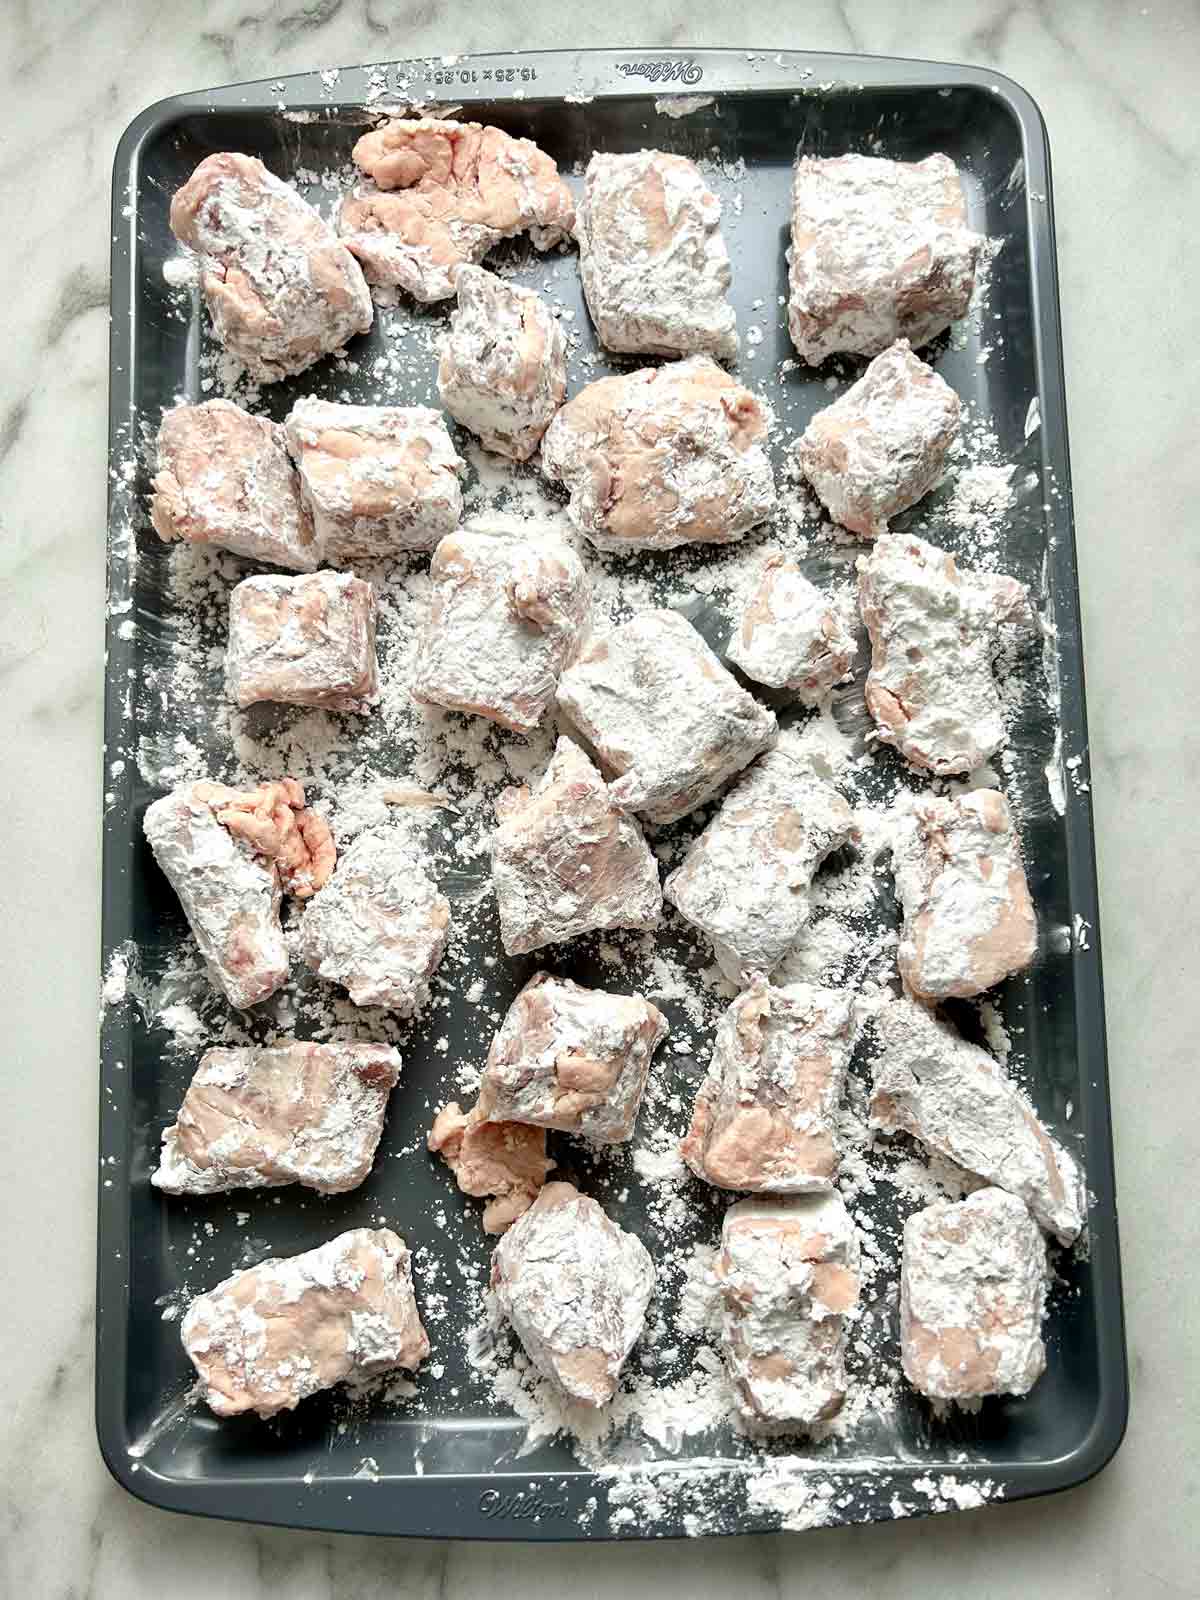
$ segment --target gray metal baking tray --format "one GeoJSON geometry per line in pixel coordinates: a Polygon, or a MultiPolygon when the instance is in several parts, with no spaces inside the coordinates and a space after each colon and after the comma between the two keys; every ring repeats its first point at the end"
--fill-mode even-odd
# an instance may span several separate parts
{"type": "MultiPolygon", "coordinates": [[[[121,137],[113,176],[110,553],[102,960],[135,944],[144,976],[151,978],[183,931],[182,918],[141,837],[141,816],[155,793],[138,773],[137,747],[157,732],[154,699],[142,691],[170,637],[159,548],[144,517],[147,467],[128,475],[131,432],[183,393],[198,398],[201,317],[180,318],[163,279],[169,196],[205,154],[225,148],[256,154],[285,179],[341,161],[371,108],[406,98],[465,105],[473,116],[535,139],[568,171],[595,151],[657,146],[745,167],[733,294],[743,328],[756,298],[773,307],[784,288],[789,171],[797,145],[816,154],[860,150],[913,159],[942,149],[965,170],[972,223],[1004,243],[992,270],[986,360],[977,325],[938,351],[938,370],[991,421],[1004,452],[1037,480],[1008,521],[1002,565],[1044,589],[1061,687],[1061,751],[1044,720],[1013,745],[1027,767],[1088,751],[1047,136],[1036,105],[1018,85],[988,70],[904,60],[780,52],[705,50],[552,52],[397,62],[179,95],[144,110],[121,137]],[[685,94],[713,98],[681,118],[655,100],[685,94]],[[1042,427],[1026,439],[1025,419],[1036,396],[1042,427]],[[131,517],[137,527],[138,561],[125,548],[131,517]]],[[[447,1371],[419,1415],[386,1406],[339,1431],[338,1402],[318,1396],[276,1422],[222,1421],[176,1404],[190,1377],[174,1323],[161,1314],[187,1275],[189,1241],[211,1224],[209,1283],[238,1264],[237,1210],[254,1212],[250,1230],[283,1255],[386,1212],[414,1246],[439,1247],[432,1211],[448,1201],[444,1175],[428,1162],[387,1160],[390,1147],[414,1140],[445,1069],[428,1036],[414,1028],[376,1171],[360,1191],[320,1203],[295,1191],[168,1202],[148,1184],[161,1129],[175,1109],[194,1063],[169,1053],[134,1005],[106,1007],[101,1044],[97,1425],[102,1454],[117,1479],[143,1500],[178,1511],[331,1530],[445,1537],[560,1539],[612,1537],[605,1484],[557,1441],[518,1458],[521,1424],[481,1399],[452,1340],[436,1350],[447,1371]]],[[[829,1519],[860,1522],[891,1517],[893,1495],[911,1505],[913,1481],[952,1472],[960,1484],[1000,1481],[1009,1500],[1077,1485],[1110,1460],[1124,1432],[1127,1391],[1091,816],[1085,785],[1067,783],[1064,804],[1026,819],[1025,843],[1042,928],[1084,932],[1049,940],[1030,978],[1003,993],[1005,1023],[1021,1028],[1034,1099],[1084,1156],[1093,1202],[1087,1258],[1065,1258],[1049,1330],[1050,1369],[1027,1399],[987,1403],[978,1416],[935,1425],[915,1396],[891,1433],[807,1452],[813,1468],[836,1485],[829,1519]]],[[[712,1465],[716,1531],[747,1532],[779,1525],[736,1493],[737,1466],[712,1465]]],[[[819,376],[792,371],[778,405],[791,434],[823,400],[819,376]]],[[[742,372],[751,385],[790,353],[783,317],[768,314],[761,363],[742,372]]],[[[670,1537],[686,1531],[680,1513],[620,1526],[620,1537],[670,1537]]],[[[496,1004],[505,1004],[532,968],[518,961],[499,968],[496,1004]]],[[[262,405],[282,415],[297,383],[266,391],[262,405]]],[[[638,1227],[637,1185],[616,1212],[638,1227]]],[[[298,382],[320,393],[321,366],[298,382]]],[[[576,287],[577,329],[591,335],[576,287]]]]}

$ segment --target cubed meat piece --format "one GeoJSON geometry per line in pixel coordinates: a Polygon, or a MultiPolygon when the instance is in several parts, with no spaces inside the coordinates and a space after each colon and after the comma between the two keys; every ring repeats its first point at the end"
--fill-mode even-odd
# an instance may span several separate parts
{"type": "Polygon", "coordinates": [[[442,413],[425,406],[393,407],[348,405],[307,398],[297,401],[285,421],[288,445],[298,470],[303,502],[311,515],[323,560],[336,567],[390,561],[402,554],[432,550],[440,539],[457,528],[463,507],[459,476],[465,465],[455,451],[442,413]]]}
{"type": "Polygon", "coordinates": [[[1025,585],[1010,577],[959,569],[949,553],[914,537],[880,535],[869,554],[858,558],[860,610],[871,639],[872,661],[865,688],[866,703],[876,723],[876,738],[898,749],[913,766],[942,776],[969,773],[986,761],[1007,741],[1003,707],[992,669],[1003,625],[1029,619],[1029,597],[1025,585]]]}
{"type": "Polygon", "coordinates": [[[901,337],[920,347],[967,313],[984,238],[967,228],[965,196],[955,163],[940,153],[913,164],[847,153],[834,158],[799,157],[793,178],[788,320],[793,343],[804,361],[815,366],[837,352],[875,356],[901,337]]]}
{"type": "Polygon", "coordinates": [[[320,977],[346,988],[354,1005],[383,1007],[407,1017],[428,1004],[431,977],[441,962],[450,929],[450,904],[424,872],[407,839],[398,831],[361,834],[343,855],[331,880],[305,911],[300,938],[303,961],[320,977]]]}
{"type": "Polygon", "coordinates": [[[549,479],[564,484],[570,493],[569,517],[593,545],[604,551],[665,550],[688,544],[731,543],[771,516],[775,506],[775,484],[765,445],[766,418],[759,400],[708,357],[698,356],[668,365],[601,379],[587,386],[557,413],[542,439],[542,468],[549,479]]]}
{"type": "Polygon", "coordinates": [[[255,576],[238,583],[230,593],[229,635],[225,663],[226,692],[242,708],[264,701],[321,707],[328,710],[365,712],[379,692],[375,641],[376,601],[373,585],[350,574],[323,571],[298,577],[255,576]]]}
{"type": "Polygon", "coordinates": [[[481,1216],[484,1230],[489,1235],[503,1234],[533,1203],[555,1163],[546,1156],[546,1129],[523,1123],[486,1120],[478,1107],[465,1114],[456,1102],[451,1102],[438,1113],[426,1140],[429,1150],[440,1155],[455,1177],[460,1192],[473,1197],[490,1199],[481,1216]]]}
{"type": "Polygon", "coordinates": [[[753,1434],[773,1436],[808,1429],[837,1415],[847,1394],[844,1361],[847,1316],[858,1306],[860,1257],[857,1230],[839,1194],[833,1192],[781,1200],[746,1199],[735,1203],[725,1212],[716,1275],[721,1287],[722,1346],[741,1421],[753,1434]]]}
{"type": "Polygon", "coordinates": [[[671,356],[698,354],[733,360],[739,351],[735,314],[727,296],[732,276],[728,253],[720,231],[721,205],[692,161],[680,155],[645,150],[628,154],[595,154],[589,162],[577,226],[581,276],[588,308],[601,344],[611,351],[671,356]]]}
{"type": "Polygon", "coordinates": [[[830,1190],[841,1162],[835,1124],[857,1027],[853,993],[799,982],[777,989],[759,980],[735,1000],[719,1024],[709,1071],[697,1094],[691,1125],[680,1147],[681,1156],[697,1176],[719,1188],[773,1194],[789,1194],[830,1190]]]}
{"type": "Polygon", "coordinates": [[[571,235],[575,219],[573,199],[553,160],[528,139],[515,138],[495,127],[424,118],[417,120],[394,120],[362,136],[354,146],[353,160],[368,180],[342,202],[338,226],[345,242],[361,263],[370,284],[402,289],[422,303],[452,298],[461,266],[480,262],[501,240],[528,231],[535,248],[546,251],[571,235]]]}
{"type": "Polygon", "coordinates": [[[236,1007],[245,1008],[266,999],[285,982],[288,972],[288,955],[278,911],[283,892],[303,899],[325,884],[334,868],[335,850],[327,822],[305,805],[304,791],[294,779],[283,779],[245,792],[207,781],[185,784],[148,806],[143,827],[157,861],[177,894],[212,979],[236,1007]]]}
{"type": "Polygon", "coordinates": [[[892,866],[904,920],[896,959],[903,980],[912,993],[927,1001],[972,997],[1031,965],[1037,950],[1037,922],[1025,875],[1020,844],[1005,797],[996,790],[980,789],[955,798],[915,799],[896,809],[892,821],[892,866]]]}
{"type": "Polygon", "coordinates": [[[565,542],[554,536],[540,537],[492,523],[469,525],[439,542],[429,569],[433,592],[428,618],[419,642],[411,687],[416,700],[483,717],[526,735],[536,728],[554,697],[561,672],[576,658],[590,621],[590,587],[582,561],[565,542]]]}
{"type": "Polygon", "coordinates": [[[487,1118],[529,1123],[587,1137],[598,1143],[620,1143],[631,1139],[653,1055],[667,1033],[669,1024],[659,1010],[639,995],[623,995],[591,989],[540,971],[522,988],[493,1040],[481,1082],[479,1107],[487,1118]]]}
{"type": "Polygon", "coordinates": [[[782,745],[760,757],[729,791],[716,815],[692,845],[681,866],[668,876],[663,893],[688,921],[707,936],[723,973],[735,983],[746,983],[753,974],[769,975],[792,949],[811,913],[809,889],[814,873],[827,856],[847,842],[854,830],[853,812],[838,791],[787,745],[782,745]]]}
{"type": "Polygon", "coordinates": [[[984,1188],[958,1203],[939,1201],[907,1218],[904,1229],[900,1309],[901,1356],[905,1376],[918,1391],[935,1400],[971,1400],[990,1395],[1026,1395],[1045,1369],[1045,1351],[1041,1329],[1047,1285],[1046,1240],[1022,1200],[998,1188],[984,1188]]]}
{"type": "Polygon", "coordinates": [[[558,706],[595,748],[606,775],[615,778],[610,789],[614,802],[662,824],[676,820],[707,802],[776,738],[776,718],[737,683],[694,627],[677,611],[647,610],[596,639],[559,680],[558,706]]]}
{"type": "Polygon", "coordinates": [[[826,699],[834,687],[849,679],[856,650],[854,637],[841,611],[784,556],[778,552],[767,559],[759,586],[744,610],[728,646],[727,658],[755,682],[793,694],[801,704],[812,707],[826,699]]]}
{"type": "Polygon", "coordinates": [[[603,778],[577,745],[561,737],[548,767],[535,786],[504,790],[496,804],[498,823],[493,842],[493,873],[503,946],[508,955],[522,954],[590,931],[624,927],[646,929],[658,926],[663,901],[656,862],[637,824],[614,801],[603,778]]]}
{"type": "Polygon", "coordinates": [[[948,452],[959,436],[960,402],[956,393],[933,369],[914,355],[907,340],[899,340],[872,361],[863,376],[834,403],[816,414],[794,449],[798,465],[835,522],[868,539],[887,532],[889,519],[917,503],[941,479],[948,452]]]}
{"type": "Polygon", "coordinates": [[[152,482],[151,521],[161,540],[216,546],[253,560],[303,572],[315,570],[319,557],[310,518],[301,501],[282,426],[249,413],[220,398],[197,405],[180,405],[164,412],[157,440],[157,472],[152,482]]]}
{"type": "Polygon", "coordinates": [[[201,284],[217,338],[257,381],[270,382],[301,372],[372,326],[373,306],[360,266],[317,211],[255,158],[232,152],[207,156],[172,200],[169,225],[177,238],[201,257],[201,284]]]}
{"type": "Polygon", "coordinates": [[[932,1151],[985,1181],[1020,1197],[1043,1228],[1064,1244],[1071,1244],[1082,1230],[1085,1202],[1082,1179],[1076,1162],[1047,1132],[1024,1093],[987,1051],[969,1042],[919,1004],[903,999],[890,1002],[874,1018],[881,1053],[876,1061],[870,1111],[871,1125],[889,1134],[907,1133],[932,1151]]]}
{"type": "Polygon", "coordinates": [[[197,1370],[209,1409],[223,1417],[252,1412],[265,1418],[296,1407],[302,1399],[352,1377],[373,1377],[398,1369],[415,1370],[431,1348],[413,1294],[410,1254],[402,1238],[390,1230],[361,1228],[346,1232],[309,1252],[286,1258],[273,1258],[232,1276],[192,1302],[181,1323],[183,1348],[197,1370]]]}
{"type": "Polygon", "coordinates": [[[555,1182],[544,1186],[533,1206],[507,1231],[493,1252],[490,1283],[499,1309],[508,1320],[534,1366],[557,1383],[570,1399],[595,1408],[613,1398],[623,1363],[642,1330],[655,1276],[649,1253],[638,1238],[613,1223],[597,1202],[578,1193],[571,1184],[555,1182]]]}
{"type": "Polygon", "coordinates": [[[200,1195],[297,1183],[326,1194],[344,1192],[360,1185],[370,1172],[384,1123],[388,1098],[399,1077],[401,1059],[395,1048],[355,1040],[324,1044],[284,1040],[273,1046],[209,1050],[201,1059],[173,1125],[164,1130],[160,1163],[151,1180],[155,1187],[177,1195],[200,1195]]]}
{"type": "Polygon", "coordinates": [[[508,283],[480,267],[463,265],[457,276],[457,306],[442,344],[437,383],[442,405],[457,421],[476,435],[487,449],[514,460],[524,461],[534,454],[549,423],[566,396],[565,336],[546,302],[532,290],[508,283]]]}

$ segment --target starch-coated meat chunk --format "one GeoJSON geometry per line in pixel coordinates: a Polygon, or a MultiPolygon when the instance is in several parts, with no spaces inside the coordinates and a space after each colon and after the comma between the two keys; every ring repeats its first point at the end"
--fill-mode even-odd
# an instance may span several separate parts
{"type": "Polygon", "coordinates": [[[781,553],[768,557],[759,586],[743,611],[727,650],[728,659],[755,682],[792,693],[801,704],[812,707],[826,699],[834,687],[849,679],[856,650],[854,636],[838,608],[781,553]]]}
{"type": "Polygon", "coordinates": [[[523,1123],[485,1119],[479,1107],[465,1114],[456,1102],[451,1102],[438,1113],[426,1139],[429,1150],[439,1154],[454,1175],[460,1192],[473,1197],[489,1199],[482,1216],[483,1231],[491,1235],[503,1234],[532,1205],[555,1163],[546,1156],[546,1129],[523,1123]]]}
{"type": "Polygon", "coordinates": [[[321,707],[328,710],[363,712],[378,694],[378,678],[375,642],[376,600],[372,585],[350,574],[323,571],[298,577],[260,576],[244,579],[231,592],[225,672],[227,696],[242,708],[264,701],[321,707]]]}

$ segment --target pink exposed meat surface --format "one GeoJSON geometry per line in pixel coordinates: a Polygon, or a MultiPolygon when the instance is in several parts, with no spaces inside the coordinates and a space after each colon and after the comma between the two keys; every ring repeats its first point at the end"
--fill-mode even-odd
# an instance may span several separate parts
{"type": "Polygon", "coordinates": [[[966,228],[966,202],[956,166],[942,153],[913,164],[851,154],[831,158],[799,157],[793,179],[788,318],[793,343],[804,361],[815,366],[837,352],[875,356],[901,337],[920,347],[967,313],[984,238],[966,228]]]}
{"type": "Polygon", "coordinates": [[[427,1138],[428,1149],[440,1155],[454,1175],[461,1193],[490,1200],[481,1217],[485,1233],[500,1235],[530,1208],[555,1163],[547,1158],[545,1130],[528,1124],[485,1119],[479,1107],[466,1114],[455,1101],[438,1112],[427,1138]]]}
{"type": "Polygon", "coordinates": [[[173,198],[169,221],[174,235],[201,256],[202,286],[218,340],[260,381],[269,382],[301,372],[372,325],[373,313],[370,296],[359,265],[316,211],[256,159],[232,152],[208,156],[173,198]]]}
{"type": "Polygon", "coordinates": [[[528,139],[515,139],[496,127],[425,118],[417,120],[394,120],[358,139],[353,152],[355,163],[369,180],[342,202],[338,228],[372,284],[400,287],[420,301],[431,302],[453,297],[460,266],[479,263],[500,240],[528,231],[536,248],[546,251],[571,234],[574,223],[574,202],[552,159],[528,139]]]}
{"type": "Polygon", "coordinates": [[[692,543],[717,544],[736,540],[773,514],[776,488],[765,447],[766,417],[758,399],[706,355],[590,383],[558,412],[542,439],[542,469],[551,480],[565,484],[571,495],[569,513],[572,521],[600,550],[665,550],[692,543]]]}
{"type": "Polygon", "coordinates": [[[242,708],[264,701],[316,706],[331,710],[363,712],[378,695],[378,676],[375,641],[376,601],[372,585],[350,574],[324,571],[295,578],[264,576],[247,578],[232,589],[225,674],[228,697],[242,708]]]}
{"type": "Polygon", "coordinates": [[[287,452],[283,426],[253,415],[226,400],[211,400],[198,405],[179,405],[164,413],[157,440],[157,472],[152,485],[151,520],[159,538],[219,547],[250,559],[299,571],[313,571],[319,558],[310,518],[301,505],[298,484],[287,452]]]}
{"type": "Polygon", "coordinates": [[[799,983],[776,989],[759,980],[733,1003],[719,1025],[709,1071],[698,1092],[691,1125],[679,1150],[695,1174],[720,1188],[776,1194],[829,1190],[837,1174],[840,1156],[836,1133],[836,1118],[856,1029],[852,992],[799,983]]]}
{"type": "Polygon", "coordinates": [[[486,1117],[533,1124],[582,1135],[600,1143],[624,1142],[632,1137],[653,1054],[667,1033],[667,1021],[659,1010],[639,995],[628,996],[590,989],[540,971],[521,990],[493,1040],[481,1082],[479,1106],[486,1117]]]}
{"type": "Polygon", "coordinates": [[[498,825],[493,842],[493,876],[504,948],[509,955],[524,953],[592,930],[618,927],[653,928],[659,923],[662,901],[657,864],[636,822],[615,803],[603,778],[580,749],[568,739],[560,738],[548,768],[533,788],[505,789],[497,802],[498,825]]]}
{"type": "Polygon", "coordinates": [[[798,566],[777,552],[767,560],[759,586],[744,609],[726,652],[729,660],[756,682],[792,693],[801,704],[813,707],[828,697],[833,688],[848,679],[855,654],[855,640],[845,620],[825,595],[802,574],[798,566]]]}
{"type": "Polygon", "coordinates": [[[395,1048],[351,1041],[323,1044],[285,1040],[273,1046],[210,1050],[202,1057],[173,1125],[164,1130],[160,1165],[151,1178],[155,1187],[174,1194],[204,1194],[298,1183],[326,1194],[355,1189],[369,1174],[382,1131],[389,1096],[398,1079],[401,1061],[395,1048]]]}
{"type": "Polygon", "coordinates": [[[180,1325],[183,1346],[199,1375],[207,1405],[221,1417],[253,1412],[264,1418],[295,1407],[305,1398],[353,1376],[374,1376],[398,1369],[416,1370],[430,1349],[414,1300],[409,1252],[401,1238],[389,1229],[352,1229],[303,1255],[268,1260],[230,1277],[192,1302],[180,1325]]]}

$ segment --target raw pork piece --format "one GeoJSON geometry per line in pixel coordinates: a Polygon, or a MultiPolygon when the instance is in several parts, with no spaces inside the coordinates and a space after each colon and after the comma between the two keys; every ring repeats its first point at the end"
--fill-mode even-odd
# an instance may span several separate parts
{"type": "Polygon", "coordinates": [[[601,344],[611,351],[671,356],[698,354],[733,360],[739,352],[735,313],[727,298],[731,275],[728,253],[720,231],[721,205],[692,161],[680,155],[645,150],[630,154],[595,154],[589,162],[577,225],[581,276],[588,307],[601,344]]]}
{"type": "Polygon", "coordinates": [[[1070,1245],[1082,1230],[1085,1199],[1080,1172],[1073,1158],[1049,1136],[1023,1092],[988,1052],[965,1040],[921,1006],[903,998],[884,1006],[875,1016],[875,1028],[882,1052],[875,1064],[870,1112],[871,1126],[890,1134],[906,1132],[933,1151],[987,1182],[1019,1196],[1043,1228],[1070,1245]]]}
{"type": "Polygon", "coordinates": [[[619,927],[654,928],[661,917],[662,897],[656,862],[636,822],[616,804],[600,774],[576,744],[560,737],[547,770],[530,791],[526,786],[504,790],[496,804],[498,824],[493,843],[493,872],[504,950],[510,955],[526,953],[585,932],[619,927]]]}
{"type": "Polygon", "coordinates": [[[719,1024],[709,1071],[698,1092],[690,1128],[680,1147],[681,1156],[697,1176],[719,1188],[773,1194],[803,1193],[831,1189],[840,1162],[835,1123],[857,1026],[852,992],[799,983],[775,989],[759,979],[733,1002],[719,1024]]]}
{"type": "Polygon", "coordinates": [[[394,1047],[346,1040],[329,1044],[283,1040],[273,1046],[214,1049],[205,1053],[186,1093],[175,1123],[163,1132],[160,1163],[151,1180],[154,1186],[174,1194],[203,1195],[237,1189],[270,1187],[298,1183],[328,1195],[356,1188],[369,1174],[382,1131],[389,1096],[399,1077],[401,1059],[394,1047]]]}
{"type": "Polygon", "coordinates": [[[793,179],[788,321],[793,343],[804,361],[815,366],[836,352],[875,356],[902,336],[919,348],[967,313],[984,238],[967,228],[965,198],[956,166],[940,153],[913,164],[849,154],[831,158],[799,157],[793,179]]]}
{"type": "Polygon", "coordinates": [[[176,892],[213,980],[235,1007],[244,1008],[266,999],[286,981],[289,959],[278,916],[283,892],[303,899],[324,885],[334,868],[335,852],[328,824],[306,806],[303,788],[291,778],[265,783],[246,793],[207,780],[183,785],[149,805],[142,826],[158,863],[176,892]]]}
{"type": "Polygon", "coordinates": [[[302,1399],[351,1377],[371,1377],[401,1368],[414,1371],[430,1350],[413,1295],[410,1254],[402,1238],[390,1230],[360,1228],[346,1232],[309,1252],[287,1258],[273,1258],[232,1276],[192,1302],[180,1325],[184,1350],[198,1371],[207,1404],[220,1417],[252,1411],[265,1418],[295,1407],[302,1399]]]}
{"type": "Polygon", "coordinates": [[[375,642],[376,600],[372,585],[350,574],[324,571],[298,577],[262,576],[247,578],[234,587],[230,595],[229,635],[225,663],[226,693],[241,708],[265,701],[314,706],[330,710],[365,712],[379,692],[375,642]]]}
{"type": "Polygon", "coordinates": [[[411,690],[416,700],[487,718],[523,735],[534,731],[553,699],[561,672],[576,658],[590,620],[590,588],[584,566],[573,550],[556,536],[541,537],[498,525],[477,522],[440,541],[429,567],[434,596],[417,651],[411,690]]]}
{"type": "Polygon", "coordinates": [[[646,610],[595,640],[559,680],[558,706],[594,746],[606,775],[616,776],[611,788],[613,801],[658,823],[672,822],[701,806],[776,738],[776,717],[739,686],[693,626],[677,611],[646,610]]]}
{"type": "Polygon", "coordinates": [[[584,1136],[598,1143],[621,1143],[632,1137],[652,1058],[669,1029],[665,1016],[640,995],[622,995],[588,988],[540,971],[521,990],[492,1041],[480,1088],[479,1108],[487,1118],[532,1124],[584,1136]]]}
{"type": "Polygon", "coordinates": [[[854,636],[836,607],[802,574],[798,566],[777,552],[768,558],[759,586],[745,609],[728,647],[727,656],[748,677],[769,687],[791,692],[802,705],[817,706],[835,686],[849,679],[855,652],[854,636]]]}
{"type": "Polygon", "coordinates": [[[601,379],[587,386],[557,413],[542,439],[542,467],[547,477],[568,487],[570,519],[598,549],[609,551],[665,550],[692,543],[720,544],[735,541],[774,513],[776,488],[765,447],[766,418],[758,399],[705,355],[664,366],[601,379]]]}
{"type": "Polygon", "coordinates": [[[649,1254],[639,1239],[613,1223],[596,1201],[579,1194],[571,1184],[557,1182],[545,1185],[533,1206],[507,1231],[493,1252],[490,1283],[499,1309],[508,1320],[534,1366],[558,1383],[570,1399],[595,1408],[606,1404],[615,1393],[621,1368],[642,1329],[655,1278],[649,1254]]]}
{"type": "Polygon", "coordinates": [[[1027,620],[1030,600],[1025,585],[1011,577],[958,569],[953,556],[921,539],[885,534],[857,562],[861,615],[871,637],[872,661],[865,688],[866,703],[876,723],[876,738],[897,748],[913,766],[944,776],[971,772],[987,760],[1007,741],[1003,709],[992,668],[1002,625],[1027,620]]]}
{"type": "Polygon", "coordinates": [[[483,1230],[492,1236],[504,1233],[533,1203],[555,1163],[546,1156],[546,1130],[525,1123],[486,1120],[478,1107],[464,1114],[457,1102],[451,1102],[438,1113],[426,1140],[429,1150],[440,1155],[454,1175],[460,1192],[476,1198],[490,1198],[482,1217],[483,1230]]]}
{"type": "Polygon", "coordinates": [[[537,292],[508,283],[480,267],[462,266],[457,275],[458,303],[442,346],[437,382],[441,403],[456,420],[480,438],[486,449],[521,462],[532,456],[566,393],[565,340],[561,326],[537,292]]]}
{"type": "Polygon", "coordinates": [[[454,296],[460,267],[480,262],[500,240],[528,231],[535,248],[546,251],[571,235],[575,221],[573,199],[553,160],[528,139],[515,139],[496,127],[424,118],[392,121],[362,136],[354,146],[353,159],[368,180],[343,201],[337,227],[373,285],[402,288],[421,302],[433,302],[454,296]]]}
{"type": "Polygon", "coordinates": [[[323,560],[336,567],[389,560],[403,553],[432,550],[440,539],[457,528],[463,507],[459,476],[465,465],[455,451],[442,413],[425,406],[389,407],[336,404],[306,397],[296,402],[285,422],[288,445],[298,468],[303,503],[311,515],[323,560]]]}
{"type": "Polygon", "coordinates": [[[361,834],[345,852],[328,884],[306,910],[299,935],[303,960],[319,977],[345,987],[356,1006],[382,1006],[406,1017],[422,1009],[429,1000],[429,982],[442,959],[450,927],[450,904],[421,869],[407,840],[398,832],[361,834]]]}
{"type": "Polygon", "coordinates": [[[807,1429],[837,1414],[847,1393],[844,1363],[847,1315],[856,1309],[859,1296],[859,1249],[857,1230],[839,1194],[834,1192],[779,1200],[747,1199],[736,1202],[724,1214],[721,1251],[716,1268],[722,1298],[722,1345],[741,1420],[748,1430],[759,1435],[776,1435],[807,1429]]]}
{"type": "Polygon", "coordinates": [[[887,532],[889,519],[912,506],[934,487],[942,475],[948,452],[959,436],[960,402],[956,393],[933,369],[914,355],[907,340],[899,340],[872,361],[863,376],[833,404],[817,413],[794,448],[797,463],[835,522],[868,539],[887,532]]]}
{"type": "Polygon", "coordinates": [[[754,973],[769,975],[792,949],[811,913],[809,889],[814,873],[827,856],[847,842],[854,830],[853,812],[838,791],[787,745],[782,745],[760,757],[732,787],[714,818],[693,843],[681,866],[669,875],[663,891],[687,921],[707,935],[723,973],[735,983],[745,983],[754,973]]]}
{"type": "Polygon", "coordinates": [[[892,868],[904,919],[897,956],[900,973],[909,990],[923,1000],[938,1001],[951,997],[971,998],[1031,964],[1037,952],[1037,922],[1026,880],[1019,840],[1004,796],[995,790],[979,789],[955,798],[914,799],[895,810],[892,829],[892,868]]]}
{"type": "Polygon", "coordinates": [[[1044,1371],[1045,1357],[1041,1328],[1047,1284],[1046,1243],[1023,1201],[998,1188],[984,1188],[958,1203],[939,1201],[907,1218],[904,1229],[900,1309],[901,1356],[905,1376],[921,1393],[936,1400],[968,1400],[995,1394],[1025,1395],[1044,1371]]]}
{"type": "Polygon", "coordinates": [[[247,412],[220,398],[197,405],[179,405],[163,413],[157,441],[158,470],[152,482],[151,521],[160,539],[216,546],[248,558],[302,572],[315,570],[319,559],[310,519],[302,505],[282,426],[247,412]]]}
{"type": "Polygon", "coordinates": [[[217,338],[257,381],[270,382],[296,374],[371,327],[374,312],[360,266],[317,211],[255,158],[233,152],[207,156],[172,200],[169,219],[173,234],[201,256],[201,283],[217,338]]]}

